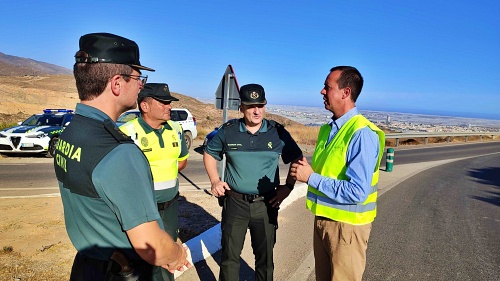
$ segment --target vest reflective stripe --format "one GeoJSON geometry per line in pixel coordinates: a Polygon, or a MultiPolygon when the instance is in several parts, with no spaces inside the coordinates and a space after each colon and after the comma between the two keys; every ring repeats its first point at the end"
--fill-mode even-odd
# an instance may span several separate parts
{"type": "Polygon", "coordinates": [[[322,126],[319,133],[317,145],[313,156],[312,165],[313,170],[321,175],[335,179],[344,180],[348,180],[346,174],[346,156],[349,143],[355,132],[367,126],[372,130],[378,134],[380,144],[378,160],[372,176],[371,189],[367,198],[364,202],[356,204],[339,204],[316,189],[309,186],[306,203],[307,208],[315,215],[355,225],[360,225],[372,222],[376,215],[377,185],[379,177],[379,167],[383,153],[385,141],[385,135],[381,130],[361,115],[356,115],[346,122],[328,145],[326,144],[331,128],[328,124],[322,126]]]}
{"type": "Polygon", "coordinates": [[[163,190],[173,188],[175,188],[177,184],[177,178],[172,180],[160,182],[154,182],[154,190],[163,190]]]}
{"type": "Polygon", "coordinates": [[[153,132],[147,134],[139,123],[137,118],[119,127],[122,131],[131,137],[144,153],[147,157],[151,167],[155,188],[155,190],[163,190],[175,187],[177,182],[178,170],[178,158],[181,152],[181,141],[180,136],[182,129],[179,124],[170,120],[167,122],[173,130],[169,130],[165,129],[162,133],[162,137],[164,141],[164,147],[161,147],[157,135],[153,132]]]}
{"type": "Polygon", "coordinates": [[[329,198],[308,190],[307,197],[312,201],[318,204],[331,208],[336,208],[341,210],[359,213],[376,210],[376,199],[377,191],[371,192],[368,197],[363,204],[338,204],[330,198],[329,198]]]}

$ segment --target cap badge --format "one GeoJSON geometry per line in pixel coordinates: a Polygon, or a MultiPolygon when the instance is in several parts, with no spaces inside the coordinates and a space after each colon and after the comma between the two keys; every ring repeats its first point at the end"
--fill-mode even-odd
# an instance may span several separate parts
{"type": "Polygon", "coordinates": [[[164,90],[164,91],[168,93],[169,91],[168,85],[165,85],[164,90]]]}
{"type": "Polygon", "coordinates": [[[255,99],[259,98],[259,94],[257,92],[253,91],[254,92],[250,93],[250,98],[255,99]]]}

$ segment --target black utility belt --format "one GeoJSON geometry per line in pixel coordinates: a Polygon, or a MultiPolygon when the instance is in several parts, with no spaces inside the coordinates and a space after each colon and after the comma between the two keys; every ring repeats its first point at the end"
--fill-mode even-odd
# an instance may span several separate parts
{"type": "Polygon", "coordinates": [[[104,281],[127,281],[150,280],[153,268],[154,267],[143,260],[129,260],[124,254],[119,251],[115,251],[109,260],[102,260],[86,256],[80,253],[77,253],[78,259],[76,266],[90,268],[101,272],[104,277],[104,281]],[[91,264],[91,267],[87,266],[91,264]]]}
{"type": "Polygon", "coordinates": [[[237,192],[233,190],[226,190],[225,194],[231,197],[245,201],[251,203],[262,201],[268,201],[277,194],[275,193],[277,192],[273,191],[265,194],[245,194],[237,192]]]}
{"type": "Polygon", "coordinates": [[[174,198],[166,202],[161,203],[157,203],[158,209],[159,211],[167,209],[170,206],[178,199],[180,195],[178,191],[177,193],[174,197],[174,198]]]}

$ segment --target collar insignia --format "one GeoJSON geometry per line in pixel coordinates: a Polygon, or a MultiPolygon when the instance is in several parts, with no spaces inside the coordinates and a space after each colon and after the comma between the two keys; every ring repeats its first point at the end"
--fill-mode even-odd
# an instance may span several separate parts
{"type": "Polygon", "coordinates": [[[142,137],[140,143],[141,141],[141,145],[144,147],[147,147],[149,144],[148,139],[146,137],[142,137]]]}

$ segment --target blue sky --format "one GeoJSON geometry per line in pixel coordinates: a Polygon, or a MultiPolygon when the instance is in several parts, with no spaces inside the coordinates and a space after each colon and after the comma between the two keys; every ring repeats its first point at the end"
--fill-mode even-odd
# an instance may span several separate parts
{"type": "Polygon", "coordinates": [[[194,1],[26,1],[2,2],[0,52],[72,68],[80,35],[94,32],[111,32],[136,41],[140,48],[142,64],[157,70],[149,74],[149,82],[164,82],[169,84],[170,90],[194,97],[212,98],[228,64],[233,66],[239,84],[258,83],[264,86],[269,104],[284,105],[322,106],[322,98],[319,93],[330,68],[337,65],[351,65],[357,67],[365,78],[365,85],[356,105],[362,109],[500,119],[500,20],[500,1],[494,0],[455,1],[449,0],[392,1],[346,0],[301,1],[259,0],[222,1],[216,0],[194,1]]]}

